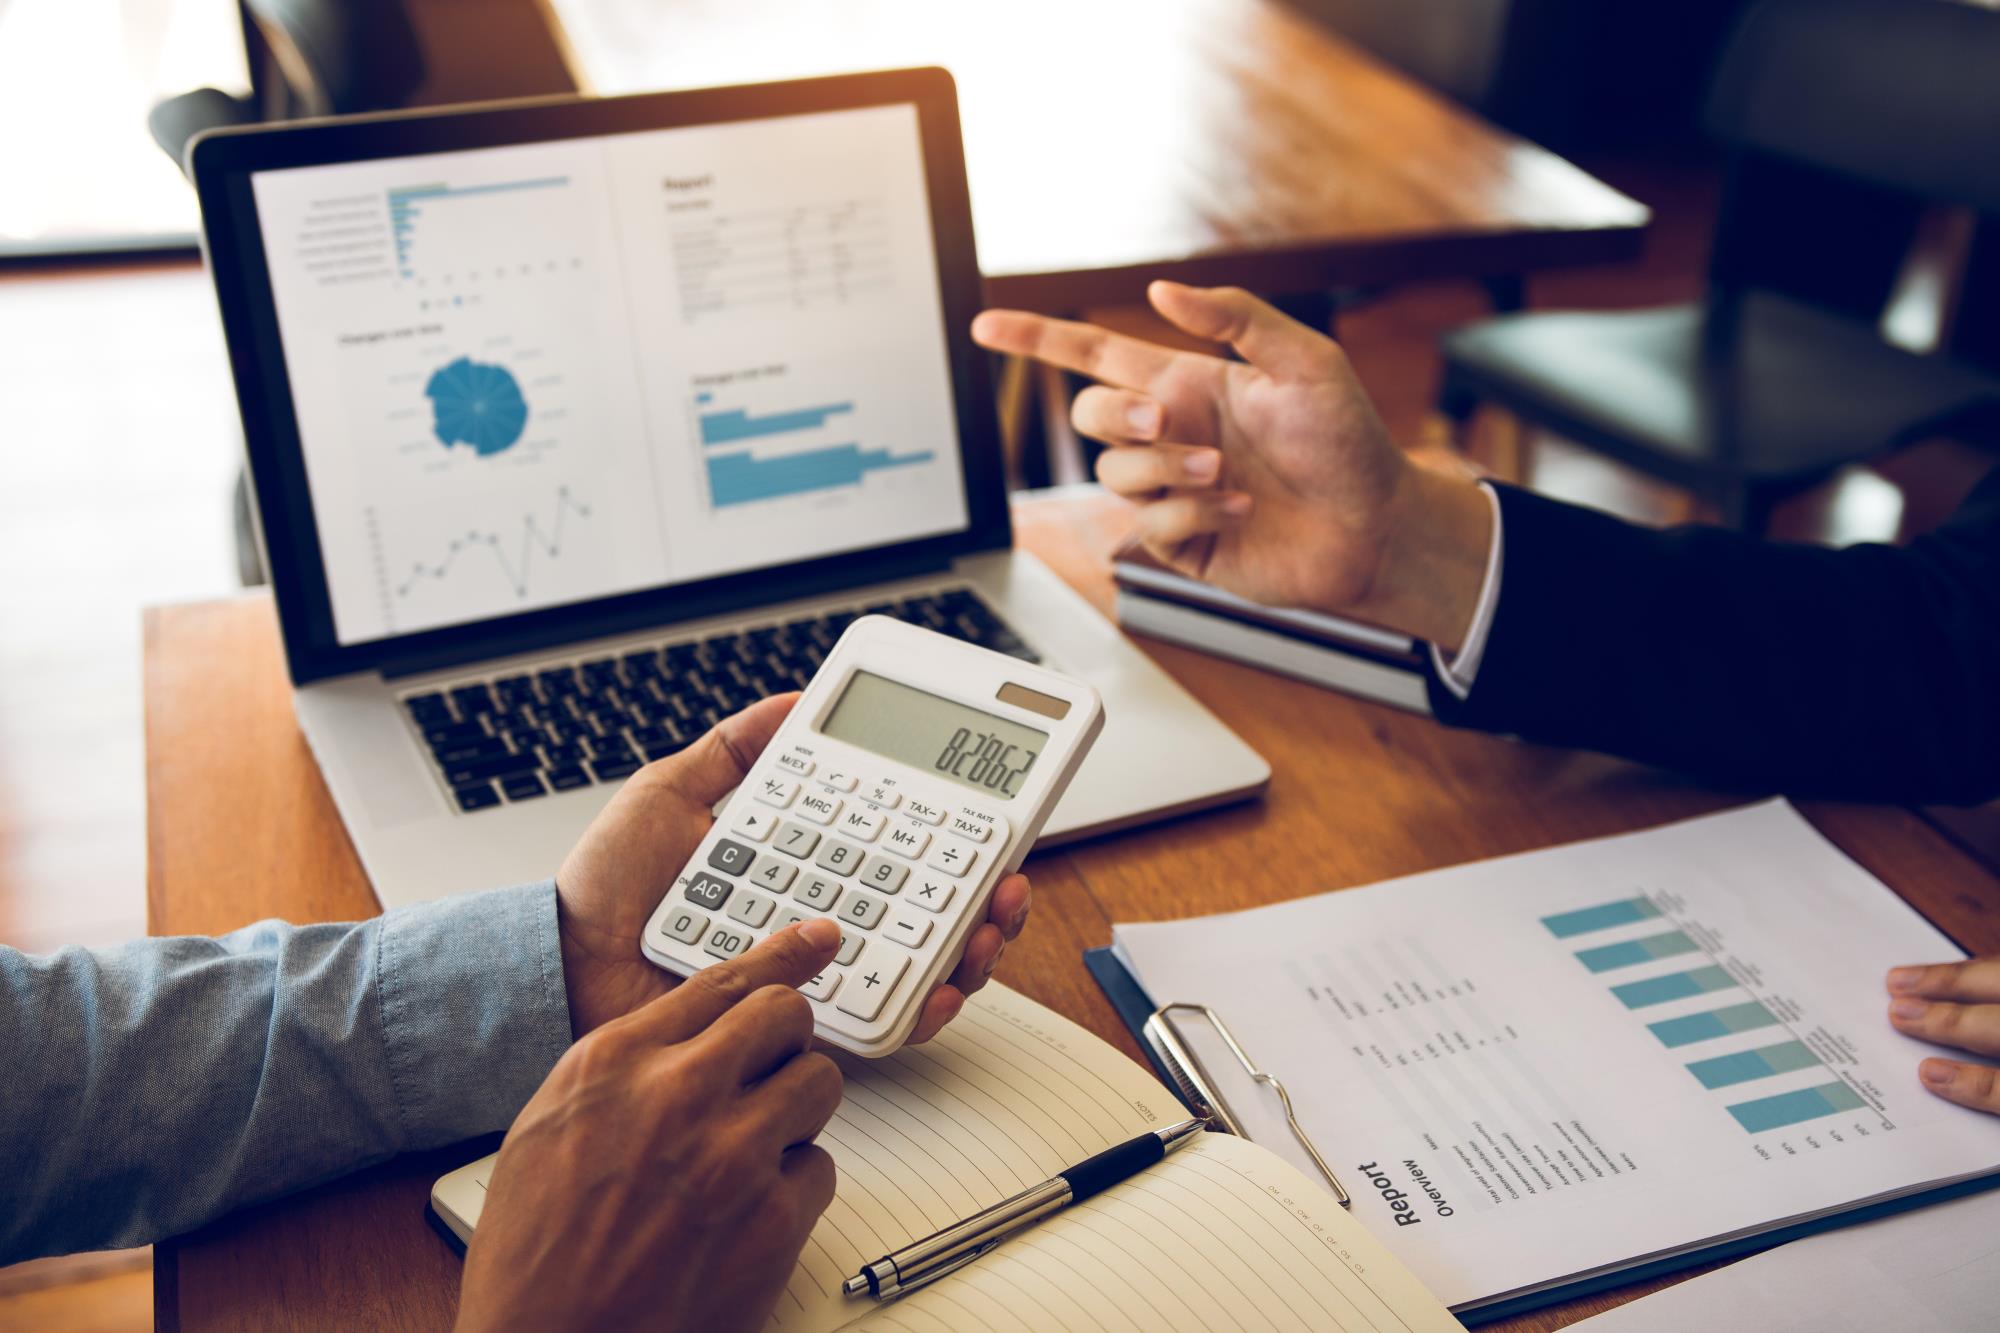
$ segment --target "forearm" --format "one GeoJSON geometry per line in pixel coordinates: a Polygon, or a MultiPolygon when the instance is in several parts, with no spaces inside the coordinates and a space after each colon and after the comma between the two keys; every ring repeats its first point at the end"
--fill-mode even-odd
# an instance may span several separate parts
{"type": "Polygon", "coordinates": [[[2000,650],[2000,566],[1992,524],[1977,514],[1904,549],[1868,545],[1839,551],[1761,541],[1709,527],[1657,532],[1504,488],[1506,566],[1492,631],[1475,687],[1464,701],[1433,691],[1440,718],[1540,741],[1613,752],[1740,786],[1866,799],[1971,801],[2000,790],[2000,701],[1992,687],[1992,664],[2000,650]]]}
{"type": "Polygon", "coordinates": [[[157,939],[103,951],[71,949],[40,959],[0,950],[0,1055],[9,1067],[8,1095],[0,1101],[0,1177],[7,1181],[7,1208],[0,1210],[0,1264],[49,1253],[141,1243],[193,1228],[228,1211],[409,1151],[505,1127],[570,1042],[552,884],[435,903],[359,924],[300,927],[265,922],[219,939],[157,939]]]}

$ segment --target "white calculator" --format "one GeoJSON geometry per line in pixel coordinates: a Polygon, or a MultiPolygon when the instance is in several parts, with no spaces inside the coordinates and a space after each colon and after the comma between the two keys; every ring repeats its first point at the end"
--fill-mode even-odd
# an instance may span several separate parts
{"type": "Polygon", "coordinates": [[[1092,687],[1049,670],[885,617],[867,615],[848,628],[652,916],[641,941],[647,957],[682,976],[743,953],[765,935],[817,915],[839,922],[844,935],[834,963],[801,990],[813,1002],[818,1036],[865,1057],[897,1050],[913,1030],[925,996],[954,969],[999,880],[1018,868],[1103,726],[1102,702],[1092,687]]]}

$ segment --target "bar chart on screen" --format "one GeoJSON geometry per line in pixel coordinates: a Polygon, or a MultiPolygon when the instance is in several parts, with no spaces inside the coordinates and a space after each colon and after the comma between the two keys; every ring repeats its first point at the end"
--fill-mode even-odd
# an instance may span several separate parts
{"type": "Polygon", "coordinates": [[[935,468],[939,455],[935,449],[876,447],[865,440],[866,421],[851,398],[831,398],[816,402],[774,402],[770,407],[734,405],[745,398],[796,398],[785,387],[769,388],[773,374],[763,378],[733,379],[729,389],[695,388],[690,403],[710,505],[716,511],[784,498],[808,497],[824,501],[860,497],[878,477],[935,468]]]}

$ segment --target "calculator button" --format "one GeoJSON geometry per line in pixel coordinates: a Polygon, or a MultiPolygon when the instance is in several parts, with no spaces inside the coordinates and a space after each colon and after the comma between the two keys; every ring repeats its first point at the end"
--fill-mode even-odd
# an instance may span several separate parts
{"type": "Polygon", "coordinates": [[[850,773],[838,770],[831,770],[821,775],[819,780],[828,787],[838,792],[846,793],[854,791],[858,785],[858,778],[850,773]]]}
{"type": "Polygon", "coordinates": [[[748,949],[752,941],[748,933],[731,926],[717,925],[709,934],[703,944],[704,951],[719,958],[728,959],[739,956],[748,949]]]}
{"type": "Polygon", "coordinates": [[[850,875],[859,869],[864,859],[862,850],[829,837],[815,860],[815,865],[839,875],[850,875]]]}
{"type": "Polygon", "coordinates": [[[830,824],[843,808],[843,802],[837,797],[824,792],[808,792],[800,799],[797,813],[820,824],[830,824]]]}
{"type": "Polygon", "coordinates": [[[795,900],[803,905],[826,911],[831,909],[841,893],[842,887],[838,881],[818,875],[808,875],[794,894],[795,900]]]}
{"type": "Polygon", "coordinates": [[[732,832],[751,841],[760,843],[768,839],[778,822],[778,818],[767,810],[755,805],[745,805],[736,815],[731,826],[732,832]]]}
{"type": "Polygon", "coordinates": [[[775,845],[777,850],[796,858],[803,859],[811,854],[822,838],[818,831],[787,821],[780,825],[775,845]]]}
{"type": "Polygon", "coordinates": [[[799,778],[810,777],[814,772],[816,766],[812,760],[797,754],[785,754],[777,756],[775,762],[799,778]]]}
{"type": "Polygon", "coordinates": [[[863,945],[863,938],[857,933],[843,932],[842,940],[835,957],[836,964],[843,966],[851,965],[860,955],[863,945]]]}
{"type": "Polygon", "coordinates": [[[867,966],[856,970],[843,984],[837,1006],[842,1011],[864,1021],[871,1021],[879,1015],[908,966],[909,956],[900,950],[886,951],[879,949],[872,952],[867,966]]]}
{"type": "Polygon", "coordinates": [[[746,872],[755,861],[755,855],[749,847],[725,838],[717,841],[710,851],[707,859],[710,867],[727,874],[740,875],[746,872]]]}
{"type": "Polygon", "coordinates": [[[941,824],[945,817],[946,811],[941,807],[929,802],[913,799],[903,808],[906,814],[933,826],[941,824]]]}
{"type": "Polygon", "coordinates": [[[772,858],[765,860],[754,874],[749,877],[751,883],[773,894],[783,894],[790,887],[798,872],[798,867],[784,860],[772,858]]]}
{"type": "Polygon", "coordinates": [[[695,905],[708,910],[719,910],[731,894],[733,887],[729,882],[703,872],[697,872],[685,891],[686,899],[695,905]]]}
{"type": "Polygon", "coordinates": [[[755,894],[747,893],[738,896],[728,909],[727,916],[753,928],[762,926],[769,918],[774,906],[770,900],[755,894]]]}
{"type": "Polygon", "coordinates": [[[954,815],[951,822],[951,831],[956,835],[977,843],[984,843],[989,838],[991,831],[990,825],[978,820],[968,818],[963,815],[954,815]]]}
{"type": "Polygon", "coordinates": [[[843,922],[857,926],[864,930],[871,929],[882,920],[887,908],[886,901],[872,894],[858,892],[847,895],[837,914],[843,922]]]}
{"type": "Polygon", "coordinates": [[[908,876],[909,867],[889,859],[878,857],[870,862],[868,868],[860,877],[860,882],[870,888],[885,894],[896,894],[908,876]]]}
{"type": "Polygon", "coordinates": [[[891,786],[878,783],[864,788],[860,796],[863,800],[886,809],[894,809],[899,805],[902,799],[901,793],[891,786]]]}
{"type": "Polygon", "coordinates": [[[709,925],[709,919],[685,908],[670,910],[661,920],[660,928],[663,933],[683,943],[693,944],[700,940],[709,925]]]}
{"type": "Polygon", "coordinates": [[[841,974],[829,970],[819,974],[798,989],[808,998],[817,1001],[824,1001],[831,998],[841,984],[841,974]]]}
{"type": "Polygon", "coordinates": [[[795,908],[787,908],[779,913],[773,928],[773,932],[785,930],[810,918],[795,908]]]}
{"type": "Polygon", "coordinates": [[[755,793],[757,800],[780,809],[788,808],[798,794],[799,785],[795,780],[773,776],[758,780],[755,793]]]}
{"type": "Polygon", "coordinates": [[[933,924],[929,919],[905,909],[900,909],[890,915],[883,932],[884,937],[913,949],[921,945],[929,935],[933,924]]]}
{"type": "Polygon", "coordinates": [[[948,838],[940,839],[927,860],[927,865],[955,876],[961,876],[968,872],[978,859],[977,850],[968,845],[948,838]]]}
{"type": "Polygon", "coordinates": [[[918,876],[908,900],[932,912],[941,912],[950,904],[956,893],[958,886],[936,874],[926,874],[918,876]]]}
{"type": "Polygon", "coordinates": [[[837,825],[838,831],[861,842],[873,841],[885,826],[886,815],[863,808],[854,808],[847,811],[837,825]]]}
{"type": "Polygon", "coordinates": [[[906,824],[897,824],[889,829],[884,844],[885,849],[903,857],[912,859],[920,857],[931,841],[931,834],[921,828],[906,824]]]}

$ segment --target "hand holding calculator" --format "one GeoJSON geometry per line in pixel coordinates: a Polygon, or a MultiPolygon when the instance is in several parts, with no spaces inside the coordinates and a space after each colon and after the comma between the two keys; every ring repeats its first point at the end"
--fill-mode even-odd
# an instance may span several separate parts
{"type": "Polygon", "coordinates": [[[1095,690],[1058,673],[883,617],[870,616],[850,626],[652,915],[641,940],[647,958],[682,976],[741,954],[765,935],[817,914],[839,921],[844,938],[833,965],[801,989],[814,1002],[816,1035],[857,1054],[880,1057],[898,1049],[915,1025],[923,999],[955,966],[997,883],[1018,867],[1103,726],[1103,710],[1095,690]]]}

